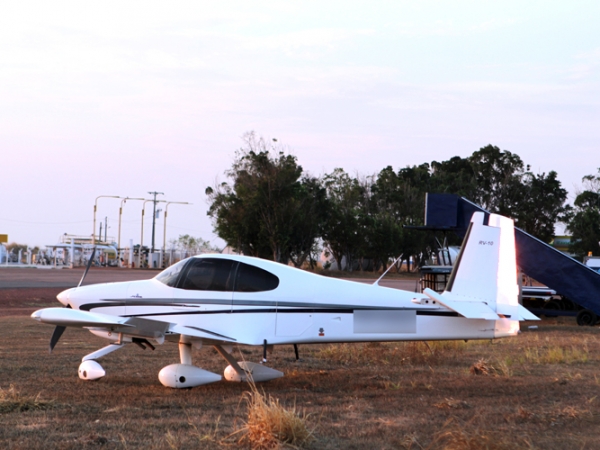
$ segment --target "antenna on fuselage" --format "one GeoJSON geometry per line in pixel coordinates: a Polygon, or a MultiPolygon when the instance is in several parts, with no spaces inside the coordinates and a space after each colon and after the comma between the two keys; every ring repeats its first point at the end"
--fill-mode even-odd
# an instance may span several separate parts
{"type": "Polygon", "coordinates": [[[402,255],[400,256],[394,260],[394,261],[386,270],[373,284],[374,285],[379,285],[379,282],[389,271],[397,262],[402,256],[402,255]]]}

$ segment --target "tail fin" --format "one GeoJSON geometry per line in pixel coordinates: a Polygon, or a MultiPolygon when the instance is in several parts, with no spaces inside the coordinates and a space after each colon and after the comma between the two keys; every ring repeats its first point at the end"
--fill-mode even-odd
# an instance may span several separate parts
{"type": "MultiPolygon", "coordinates": [[[[518,292],[514,226],[513,221],[503,216],[490,214],[488,225],[484,225],[484,213],[476,211],[473,215],[462,248],[451,275],[446,289],[442,295],[436,294],[435,299],[449,308],[468,318],[494,320],[505,318],[513,320],[533,320],[537,318],[518,303],[518,292]]],[[[428,296],[433,297],[434,291],[426,290],[428,296]]]]}

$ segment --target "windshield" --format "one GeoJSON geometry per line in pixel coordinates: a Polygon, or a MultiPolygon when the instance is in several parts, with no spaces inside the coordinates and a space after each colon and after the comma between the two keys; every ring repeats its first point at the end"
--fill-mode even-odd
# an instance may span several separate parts
{"type": "Polygon", "coordinates": [[[169,267],[156,276],[155,279],[168,286],[188,290],[213,291],[231,292],[231,291],[248,293],[275,290],[279,285],[279,278],[268,271],[252,265],[223,258],[197,258],[193,257],[181,261],[169,267]]]}
{"type": "Polygon", "coordinates": [[[233,290],[233,277],[235,273],[234,269],[238,262],[228,259],[206,258],[195,258],[186,268],[176,287],[183,289],[190,290],[204,290],[228,292],[233,290]]]}
{"type": "Polygon", "coordinates": [[[175,264],[169,267],[157,275],[155,279],[170,287],[175,287],[180,274],[185,265],[189,262],[190,258],[182,260],[175,264]]]}

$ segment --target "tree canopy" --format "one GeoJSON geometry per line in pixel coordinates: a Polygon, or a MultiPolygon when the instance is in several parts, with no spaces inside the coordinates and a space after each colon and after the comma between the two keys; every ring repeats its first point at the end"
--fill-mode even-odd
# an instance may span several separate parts
{"type": "Polygon", "coordinates": [[[577,195],[567,228],[568,231],[572,234],[570,247],[570,251],[581,258],[591,252],[595,255],[600,255],[600,167],[598,173],[584,176],[582,180],[585,189],[577,195]]]}
{"type": "Polygon", "coordinates": [[[303,174],[303,170],[295,156],[285,153],[282,148],[273,142],[269,142],[253,133],[247,133],[244,137],[244,145],[237,153],[232,167],[226,174],[233,184],[222,183],[214,189],[210,187],[205,190],[211,203],[208,213],[213,219],[216,233],[232,247],[246,254],[285,263],[292,261],[299,266],[304,262],[310,253],[316,239],[321,233],[321,225],[327,209],[325,191],[318,179],[303,174]]]}
{"type": "MultiPolygon", "coordinates": [[[[562,187],[556,172],[533,174],[518,155],[489,144],[465,158],[456,156],[446,161],[426,163],[394,169],[391,165],[372,175],[350,175],[340,167],[318,178],[305,172],[297,159],[276,142],[268,141],[252,132],[243,136],[244,145],[237,151],[231,169],[225,172],[229,181],[206,189],[210,205],[208,214],[212,217],[215,231],[229,245],[242,253],[300,266],[315,255],[321,246],[331,254],[341,269],[352,270],[368,261],[371,268],[386,267],[393,257],[418,260],[426,257],[433,238],[430,234],[411,230],[411,226],[423,225],[425,196],[426,192],[451,193],[463,196],[490,211],[514,218],[517,226],[548,243],[553,238],[555,222],[571,219],[584,220],[594,202],[598,214],[598,194],[582,193],[575,215],[566,203],[567,193],[562,187]]],[[[586,179],[591,184],[600,185],[600,175],[586,179]]],[[[594,217],[585,219],[592,224],[594,217]]]]}

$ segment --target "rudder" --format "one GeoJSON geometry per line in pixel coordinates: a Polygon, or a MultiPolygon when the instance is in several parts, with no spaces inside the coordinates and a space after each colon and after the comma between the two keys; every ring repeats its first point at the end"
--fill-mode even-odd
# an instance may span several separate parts
{"type": "Polygon", "coordinates": [[[462,248],[444,292],[440,295],[427,288],[424,293],[465,317],[475,319],[496,320],[504,318],[512,320],[539,320],[518,303],[518,293],[515,238],[513,220],[496,214],[490,214],[488,225],[484,225],[484,213],[476,212],[472,217],[462,248]]]}

